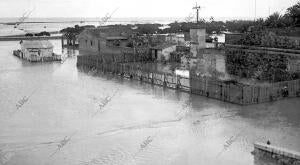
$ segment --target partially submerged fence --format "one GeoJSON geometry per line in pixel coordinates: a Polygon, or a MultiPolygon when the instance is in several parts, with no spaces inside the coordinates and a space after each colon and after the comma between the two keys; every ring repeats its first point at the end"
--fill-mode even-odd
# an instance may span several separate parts
{"type": "Polygon", "coordinates": [[[149,83],[183,91],[216,99],[237,104],[243,105],[254,104],[278,100],[287,97],[295,97],[300,96],[300,80],[297,80],[275,83],[263,86],[255,85],[248,85],[239,83],[235,81],[223,81],[207,77],[203,77],[195,75],[192,75],[188,78],[177,75],[170,73],[163,72],[144,67],[141,65],[136,65],[129,63],[120,63],[106,64],[102,63],[102,59],[98,56],[77,56],[77,66],[82,66],[96,69],[103,72],[107,73],[107,72],[116,74],[120,76],[129,78],[149,83]]]}
{"type": "Polygon", "coordinates": [[[244,86],[243,89],[244,94],[243,97],[243,104],[251,104],[267,102],[274,101],[289,97],[300,97],[300,78],[296,80],[286,81],[283,82],[271,83],[267,85],[258,86],[260,85],[244,86]]]}
{"type": "Polygon", "coordinates": [[[125,77],[149,83],[156,85],[159,85],[175,89],[178,89],[184,91],[190,91],[190,87],[189,78],[179,76],[174,74],[163,72],[158,71],[143,67],[138,65],[134,65],[129,63],[122,63],[106,64],[102,63],[102,62],[101,58],[94,56],[77,56],[77,66],[85,66],[89,68],[93,68],[103,72],[107,72],[116,74],[125,77]]]}
{"type": "Polygon", "coordinates": [[[237,104],[243,104],[243,89],[244,85],[233,81],[224,81],[213,79],[206,77],[201,77],[192,75],[190,76],[191,88],[191,93],[196,94],[197,94],[220,100],[237,104]]]}

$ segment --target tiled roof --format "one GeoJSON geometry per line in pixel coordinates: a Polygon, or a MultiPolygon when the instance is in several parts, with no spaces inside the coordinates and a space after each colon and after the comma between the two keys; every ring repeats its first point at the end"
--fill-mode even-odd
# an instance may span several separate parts
{"type": "Polygon", "coordinates": [[[25,48],[30,48],[41,49],[52,48],[54,47],[52,43],[50,41],[46,40],[24,40],[26,41],[22,41],[21,45],[25,48]]]}

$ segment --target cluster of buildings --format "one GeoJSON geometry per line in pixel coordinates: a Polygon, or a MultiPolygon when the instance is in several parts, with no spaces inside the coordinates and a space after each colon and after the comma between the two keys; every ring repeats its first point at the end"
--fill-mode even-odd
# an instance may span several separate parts
{"type": "MultiPolygon", "coordinates": [[[[185,67],[191,70],[191,68],[200,68],[207,65],[207,59],[212,59],[207,57],[217,53],[211,53],[212,49],[207,49],[206,42],[206,30],[198,27],[192,28],[189,33],[177,34],[140,34],[127,26],[106,26],[108,27],[86,28],[77,36],[79,51],[80,56],[94,56],[101,58],[102,62],[109,63],[142,62],[181,63],[181,66],[185,67]]],[[[227,33],[225,39],[226,46],[223,51],[224,59],[224,73],[240,77],[275,82],[294,79],[300,76],[300,50],[288,49],[269,48],[245,45],[242,46],[237,44],[243,38],[243,34],[239,33],[227,33]]],[[[51,61],[62,60],[62,57],[53,53],[53,45],[48,40],[26,40],[20,42],[21,46],[20,50],[14,51],[14,55],[32,62],[41,61],[51,61]]],[[[288,42],[292,42],[299,46],[299,40],[292,40],[288,42]]],[[[216,59],[210,61],[213,65],[217,65],[216,59]]]]}
{"type": "Polygon", "coordinates": [[[110,27],[92,28],[88,28],[83,31],[78,37],[79,45],[79,51],[80,55],[97,55],[103,57],[103,60],[107,62],[123,62],[146,61],[169,62],[188,62],[192,59],[198,57],[200,49],[205,49],[205,29],[196,28],[191,30],[189,34],[181,35],[174,34],[164,35],[155,34],[151,35],[145,35],[136,33],[131,29],[121,26],[112,28],[110,27]],[[186,38],[191,38],[187,42],[186,38]],[[184,36],[186,35],[190,37],[184,36]]]}

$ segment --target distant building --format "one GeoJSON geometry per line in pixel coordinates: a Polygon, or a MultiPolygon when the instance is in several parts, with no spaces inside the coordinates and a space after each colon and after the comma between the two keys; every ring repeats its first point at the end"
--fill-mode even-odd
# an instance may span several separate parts
{"type": "Polygon", "coordinates": [[[111,26],[107,27],[85,29],[78,37],[79,43],[79,55],[99,55],[104,62],[126,62],[143,61],[156,60],[169,59],[170,51],[176,50],[174,44],[170,44],[167,44],[165,40],[167,36],[163,35],[146,35],[134,33],[132,29],[122,26],[111,26]],[[153,49],[153,58],[151,53],[153,49]],[[173,47],[169,49],[170,45],[173,47]]]}
{"type": "Polygon", "coordinates": [[[300,73],[300,56],[296,57],[293,57],[289,58],[288,63],[288,71],[294,73],[300,73]]]}
{"type": "Polygon", "coordinates": [[[225,43],[228,44],[236,44],[242,39],[242,35],[244,34],[240,33],[236,33],[226,32],[225,35],[225,43]]]}
{"type": "Polygon", "coordinates": [[[53,52],[53,47],[54,47],[50,41],[44,40],[25,40],[27,41],[22,41],[20,42],[21,46],[21,50],[15,52],[19,52],[17,53],[13,53],[16,55],[27,60],[35,62],[36,61],[46,61],[59,60],[57,56],[53,52]]]}
{"type": "Polygon", "coordinates": [[[185,38],[183,34],[179,35],[181,34],[168,34],[170,35],[166,36],[166,40],[167,42],[179,45],[185,45],[185,38]]]}
{"type": "Polygon", "coordinates": [[[178,44],[176,47],[176,51],[172,52],[170,55],[170,62],[174,62],[181,63],[181,57],[186,56],[186,55],[191,56],[190,47],[186,46],[178,46],[178,44]]]}
{"type": "Polygon", "coordinates": [[[122,31],[122,29],[115,29],[111,30],[107,28],[92,28],[90,29],[86,29],[81,33],[80,33],[78,37],[79,45],[79,51],[80,55],[99,55],[102,53],[106,53],[117,54],[121,53],[122,49],[121,48],[128,46],[129,41],[128,39],[130,34],[127,33],[122,31]]]}
{"type": "Polygon", "coordinates": [[[153,59],[157,61],[168,61],[170,60],[170,56],[171,52],[177,51],[176,50],[176,45],[174,44],[168,43],[164,43],[166,44],[162,44],[151,48],[151,52],[152,58],[153,59]]]}

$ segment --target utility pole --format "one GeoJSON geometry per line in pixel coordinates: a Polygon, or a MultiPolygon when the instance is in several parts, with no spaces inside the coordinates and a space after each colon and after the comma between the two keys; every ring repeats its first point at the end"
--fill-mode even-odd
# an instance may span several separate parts
{"type": "Polygon", "coordinates": [[[254,21],[256,21],[256,0],[255,1],[255,7],[254,5],[255,9],[255,12],[254,21]]]}
{"type": "Polygon", "coordinates": [[[196,18],[198,24],[199,22],[199,11],[201,8],[199,5],[198,7],[196,2],[196,6],[192,8],[195,10],[196,10],[196,18]]]}

